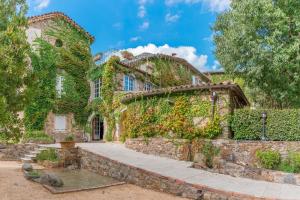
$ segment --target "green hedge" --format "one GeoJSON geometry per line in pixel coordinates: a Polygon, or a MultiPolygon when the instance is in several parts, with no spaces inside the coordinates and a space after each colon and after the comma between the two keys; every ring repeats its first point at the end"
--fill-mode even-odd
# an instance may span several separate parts
{"type": "Polygon", "coordinates": [[[262,119],[261,117],[263,112],[266,111],[267,113],[266,135],[269,140],[280,141],[300,141],[300,110],[292,109],[276,110],[260,110],[240,109],[236,110],[231,119],[231,127],[234,133],[234,139],[241,140],[259,140],[262,132],[262,119]]]}
{"type": "Polygon", "coordinates": [[[27,142],[40,143],[53,143],[54,141],[53,137],[50,136],[45,133],[46,132],[40,131],[28,131],[24,134],[23,138],[23,142],[27,142]]]}

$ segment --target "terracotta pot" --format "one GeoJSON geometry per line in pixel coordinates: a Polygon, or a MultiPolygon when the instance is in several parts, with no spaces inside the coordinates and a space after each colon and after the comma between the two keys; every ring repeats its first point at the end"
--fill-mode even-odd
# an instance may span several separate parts
{"type": "Polygon", "coordinates": [[[62,141],[64,142],[60,142],[62,150],[63,149],[68,149],[75,148],[75,141],[62,141]]]}

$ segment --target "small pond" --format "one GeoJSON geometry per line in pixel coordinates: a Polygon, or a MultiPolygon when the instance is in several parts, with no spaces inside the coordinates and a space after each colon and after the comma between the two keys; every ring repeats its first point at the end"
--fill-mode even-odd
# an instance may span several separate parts
{"type": "Polygon", "coordinates": [[[61,187],[55,187],[44,185],[47,189],[48,189],[53,193],[61,193],[79,191],[83,190],[87,190],[101,188],[112,186],[119,185],[124,183],[110,177],[104,176],[82,169],[78,170],[58,169],[49,169],[45,170],[42,170],[41,173],[45,173],[45,172],[54,174],[61,178],[65,184],[61,187]]]}

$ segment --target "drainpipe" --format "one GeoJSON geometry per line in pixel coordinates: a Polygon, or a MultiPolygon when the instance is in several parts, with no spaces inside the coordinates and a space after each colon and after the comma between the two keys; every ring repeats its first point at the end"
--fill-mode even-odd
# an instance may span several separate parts
{"type": "Polygon", "coordinates": [[[212,92],[211,96],[212,110],[212,122],[214,120],[215,108],[215,106],[217,98],[217,93],[216,92],[212,92]]]}

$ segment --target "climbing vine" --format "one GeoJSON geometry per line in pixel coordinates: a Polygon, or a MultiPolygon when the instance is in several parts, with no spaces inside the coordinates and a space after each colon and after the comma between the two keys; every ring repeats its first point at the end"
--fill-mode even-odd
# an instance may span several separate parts
{"type": "Polygon", "coordinates": [[[48,29],[45,32],[45,37],[37,39],[35,42],[35,51],[31,56],[32,66],[35,77],[36,84],[30,89],[33,91],[33,100],[25,110],[25,124],[27,130],[42,130],[44,125],[45,120],[49,111],[61,114],[74,113],[76,125],[83,128],[86,124],[89,112],[86,108],[90,94],[89,82],[87,80],[87,71],[94,65],[90,49],[90,40],[84,36],[63,20],[56,20],[53,25],[49,25],[48,29]],[[62,93],[60,97],[56,94],[56,81],[58,74],[64,77],[62,93]],[[50,41],[60,41],[60,45],[53,45],[50,41]]]}
{"type": "Polygon", "coordinates": [[[121,137],[123,141],[127,138],[146,137],[146,138],[150,137],[159,136],[166,137],[172,139],[185,139],[192,140],[195,138],[215,138],[220,135],[222,131],[220,125],[220,116],[216,112],[214,120],[211,122],[211,104],[209,100],[205,100],[200,97],[202,96],[195,92],[179,94],[167,94],[163,96],[159,96],[151,97],[132,102],[127,105],[127,109],[124,114],[122,123],[123,129],[121,137]],[[193,121],[196,119],[200,119],[204,124],[198,125],[193,121]]]}
{"type": "Polygon", "coordinates": [[[106,119],[108,129],[107,130],[106,136],[106,140],[110,141],[113,140],[113,133],[115,129],[115,123],[114,108],[113,104],[114,100],[114,92],[116,87],[115,76],[115,66],[119,59],[118,57],[112,57],[104,66],[103,71],[101,92],[102,100],[98,107],[100,111],[106,119]]]}

